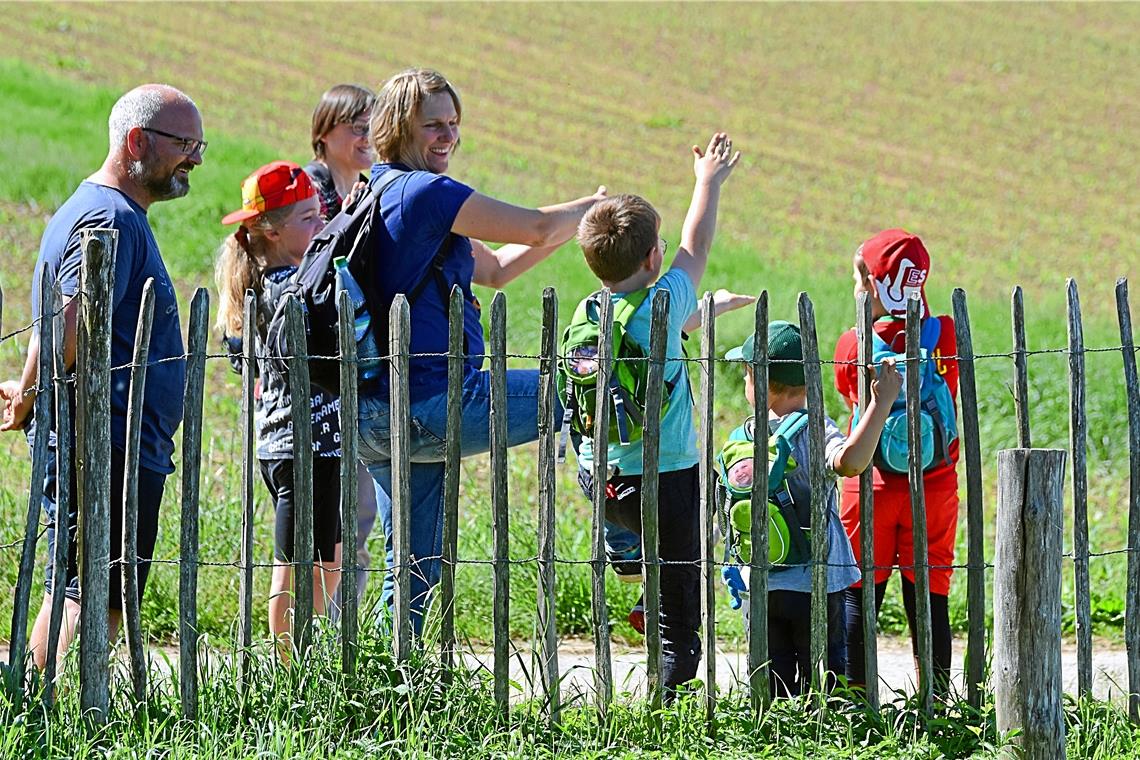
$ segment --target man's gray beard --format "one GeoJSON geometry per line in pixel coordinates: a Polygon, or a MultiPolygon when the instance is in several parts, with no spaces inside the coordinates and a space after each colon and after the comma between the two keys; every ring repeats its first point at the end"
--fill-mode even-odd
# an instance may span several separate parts
{"type": "Polygon", "coordinates": [[[177,168],[168,175],[163,176],[143,161],[137,160],[128,161],[128,175],[136,182],[145,188],[154,201],[162,201],[178,198],[186,195],[190,190],[189,182],[178,178],[176,174],[177,168]]]}

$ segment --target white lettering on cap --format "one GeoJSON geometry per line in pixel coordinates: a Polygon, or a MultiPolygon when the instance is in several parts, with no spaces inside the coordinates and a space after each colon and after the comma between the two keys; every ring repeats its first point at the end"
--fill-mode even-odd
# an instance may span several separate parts
{"type": "Polygon", "coordinates": [[[920,292],[928,273],[926,269],[917,266],[914,262],[907,258],[902,258],[899,264],[893,281],[889,274],[883,281],[876,280],[876,284],[879,295],[884,307],[892,314],[905,314],[907,298],[914,292],[920,292]]]}

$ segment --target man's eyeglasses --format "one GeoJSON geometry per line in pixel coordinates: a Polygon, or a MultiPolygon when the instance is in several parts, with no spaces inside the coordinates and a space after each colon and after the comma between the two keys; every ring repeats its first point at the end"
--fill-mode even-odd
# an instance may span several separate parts
{"type": "Polygon", "coordinates": [[[662,237],[660,237],[659,242],[662,258],[666,255],[668,248],[668,241],[662,237]]]}
{"type": "Polygon", "coordinates": [[[196,152],[200,155],[204,155],[208,145],[207,141],[187,138],[160,130],[147,127],[140,127],[144,132],[148,132],[162,136],[172,140],[182,153],[186,155],[191,155],[196,152]]]}

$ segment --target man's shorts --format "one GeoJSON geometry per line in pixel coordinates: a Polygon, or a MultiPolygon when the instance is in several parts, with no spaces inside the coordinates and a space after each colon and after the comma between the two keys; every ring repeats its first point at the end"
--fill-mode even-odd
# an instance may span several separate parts
{"type": "MultiPolygon", "coordinates": [[[[876,585],[885,582],[891,575],[893,566],[900,566],[903,576],[914,582],[913,527],[909,492],[901,492],[875,490],[874,495],[874,557],[876,585]]],[[[945,491],[929,490],[925,492],[929,572],[931,593],[943,596],[949,595],[955,548],[955,538],[959,507],[957,488],[945,491]]],[[[861,540],[859,526],[859,502],[857,493],[842,491],[841,496],[841,517],[857,561],[861,564],[861,540]]]]}
{"type": "MultiPolygon", "coordinates": [[[[145,588],[157,535],[159,511],[163,495],[166,475],[152,471],[140,466],[138,470],[138,527],[137,534],[139,562],[137,572],[140,600],[145,588]]],[[[122,558],[122,523],[125,452],[111,446],[110,514],[111,522],[110,545],[110,557],[114,571],[110,573],[109,608],[122,610],[122,568],[116,562],[122,558]]],[[[47,522],[46,530],[48,557],[45,572],[45,592],[50,595],[53,591],[55,544],[57,533],[57,467],[56,450],[49,448],[43,500],[44,515],[47,522]]],[[[65,597],[80,602],[80,591],[77,566],[77,486],[73,444],[72,447],[68,512],[68,552],[65,597]]]]}

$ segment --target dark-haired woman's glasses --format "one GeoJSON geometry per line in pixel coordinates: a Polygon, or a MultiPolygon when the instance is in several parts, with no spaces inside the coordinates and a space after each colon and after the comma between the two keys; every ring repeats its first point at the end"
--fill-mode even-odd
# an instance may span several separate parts
{"type": "Polygon", "coordinates": [[[357,137],[363,137],[368,135],[369,131],[369,124],[366,122],[354,122],[348,124],[353,135],[357,137]]]}

